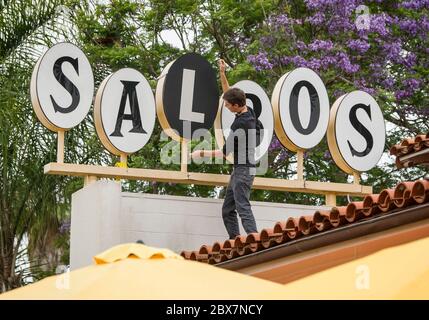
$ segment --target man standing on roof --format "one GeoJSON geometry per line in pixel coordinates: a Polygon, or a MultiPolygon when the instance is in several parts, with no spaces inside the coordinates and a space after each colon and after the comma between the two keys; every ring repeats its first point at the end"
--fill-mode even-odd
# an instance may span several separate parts
{"type": "Polygon", "coordinates": [[[231,126],[231,131],[222,150],[198,150],[193,152],[191,156],[195,159],[202,157],[222,157],[226,158],[232,152],[234,158],[233,171],[226,192],[222,209],[222,215],[224,223],[230,239],[234,239],[236,236],[240,235],[237,214],[240,216],[243,227],[248,234],[257,232],[257,228],[249,200],[251,188],[253,183],[256,172],[255,158],[256,140],[256,115],[252,108],[246,106],[246,97],[244,92],[237,88],[230,88],[225,73],[225,63],[221,58],[218,62],[223,93],[224,106],[230,111],[235,113],[235,119],[231,126]]]}

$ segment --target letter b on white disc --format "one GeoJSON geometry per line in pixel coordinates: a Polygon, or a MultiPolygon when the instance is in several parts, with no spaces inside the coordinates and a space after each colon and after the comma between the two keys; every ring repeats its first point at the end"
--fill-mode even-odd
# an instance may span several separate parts
{"type": "Polygon", "coordinates": [[[59,43],[50,48],[38,61],[33,71],[30,88],[31,97],[33,108],[39,120],[45,126],[52,131],[67,130],[79,124],[86,116],[91,106],[94,89],[94,82],[92,70],[88,60],[84,53],[77,47],[70,43],[59,43]]]}
{"type": "MultiPolygon", "coordinates": [[[[254,110],[258,120],[259,120],[262,125],[259,144],[256,145],[255,154],[255,161],[258,162],[268,150],[273,135],[274,125],[273,111],[269,98],[263,88],[255,82],[248,80],[242,80],[231,86],[234,88],[238,88],[244,91],[246,95],[246,105],[254,110]]],[[[223,146],[231,131],[230,128],[236,116],[224,106],[224,100],[220,98],[220,109],[215,122],[215,135],[217,143],[219,147],[223,146]]]]}
{"type": "Polygon", "coordinates": [[[363,91],[354,91],[338,98],[335,102],[331,111],[328,132],[328,143],[330,151],[334,160],[341,169],[350,174],[356,171],[361,172],[367,171],[374,167],[380,159],[384,150],[386,136],[384,119],[380,107],[372,96],[363,91]]]}
{"type": "Polygon", "coordinates": [[[116,155],[125,154],[130,154],[138,151],[148,142],[152,134],[154,128],[156,115],[154,95],[148,82],[142,74],[135,69],[125,68],[117,71],[106,78],[102,83],[97,92],[95,104],[94,117],[97,133],[101,141],[108,151],[116,155]]]}

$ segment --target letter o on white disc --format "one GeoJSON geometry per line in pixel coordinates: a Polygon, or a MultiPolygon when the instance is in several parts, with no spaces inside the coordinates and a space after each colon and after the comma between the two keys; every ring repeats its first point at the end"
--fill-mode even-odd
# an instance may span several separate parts
{"type": "MultiPolygon", "coordinates": [[[[258,119],[262,123],[263,129],[261,132],[261,140],[255,151],[255,161],[258,162],[264,155],[267,152],[272,139],[274,128],[274,120],[272,108],[270,100],[263,88],[258,84],[249,80],[242,80],[231,86],[234,88],[238,88],[244,91],[247,97],[246,102],[247,106],[252,108],[255,112],[258,119]]],[[[230,128],[236,116],[226,108],[224,108],[224,101],[221,97],[219,104],[219,111],[215,123],[215,133],[216,141],[219,147],[222,148],[231,131],[230,128]]]]}
{"type": "Polygon", "coordinates": [[[313,70],[306,68],[298,68],[283,75],[278,81],[273,91],[272,97],[272,101],[275,123],[275,133],[282,145],[294,152],[301,150],[306,150],[314,147],[321,141],[327,130],[329,119],[329,110],[330,108],[328,95],[324,84],[320,77],[313,70]]]}
{"type": "Polygon", "coordinates": [[[33,70],[30,87],[30,92],[33,108],[39,120],[44,126],[53,131],[57,131],[68,130],[79,124],[86,116],[91,106],[94,90],[94,80],[92,70],[89,61],[83,52],[76,46],[70,43],[58,43],[46,51],[36,64],[33,70]]]}
{"type": "Polygon", "coordinates": [[[97,92],[96,97],[94,111],[94,118],[97,133],[104,147],[112,153],[117,155],[134,153],[141,149],[149,140],[152,134],[154,128],[156,115],[155,102],[154,96],[149,83],[146,79],[139,71],[129,68],[123,68],[108,76],[101,84],[97,92]]]}
{"type": "Polygon", "coordinates": [[[327,137],[330,151],[333,158],[337,165],[346,173],[361,172],[367,171],[376,166],[382,155],[384,150],[386,136],[385,121],[381,110],[375,99],[370,95],[363,91],[353,91],[338,98],[335,102],[331,110],[327,137]]]}

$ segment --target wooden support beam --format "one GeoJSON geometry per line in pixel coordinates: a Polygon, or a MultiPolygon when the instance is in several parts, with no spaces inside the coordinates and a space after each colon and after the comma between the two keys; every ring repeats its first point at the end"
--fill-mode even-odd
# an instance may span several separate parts
{"type": "Polygon", "coordinates": [[[355,172],[357,171],[353,172],[353,182],[354,184],[358,184],[359,186],[360,180],[360,176],[359,172],[355,172]]]}
{"type": "MultiPolygon", "coordinates": [[[[229,181],[230,175],[205,173],[187,172],[167,170],[159,170],[136,168],[126,168],[76,164],[70,164],[50,163],[44,166],[44,174],[80,176],[84,177],[89,176],[94,176],[100,178],[117,178],[133,180],[140,180],[177,183],[219,186],[226,186],[229,181]]],[[[334,183],[311,181],[276,179],[278,178],[255,177],[253,188],[258,189],[291,192],[298,192],[318,194],[324,194],[362,196],[372,193],[372,187],[354,184],[340,183],[334,183]]]]}
{"type": "Polygon", "coordinates": [[[63,163],[64,161],[64,147],[65,131],[61,130],[57,132],[57,162],[59,163],[63,163]]]}
{"type": "Polygon", "coordinates": [[[86,186],[92,183],[97,181],[97,176],[89,175],[88,175],[84,177],[84,186],[86,186]]]}
{"type": "Polygon", "coordinates": [[[127,154],[121,154],[120,157],[120,161],[122,165],[122,166],[126,168],[127,166],[127,154]]]}
{"type": "Polygon", "coordinates": [[[304,153],[302,150],[298,150],[297,153],[297,179],[300,180],[304,180],[304,153]]]}
{"type": "Polygon", "coordinates": [[[325,195],[325,205],[333,207],[337,206],[336,205],[336,194],[334,193],[329,193],[325,195]]]}
{"type": "Polygon", "coordinates": [[[188,158],[188,141],[189,140],[183,139],[181,143],[181,172],[187,172],[188,158]]]}

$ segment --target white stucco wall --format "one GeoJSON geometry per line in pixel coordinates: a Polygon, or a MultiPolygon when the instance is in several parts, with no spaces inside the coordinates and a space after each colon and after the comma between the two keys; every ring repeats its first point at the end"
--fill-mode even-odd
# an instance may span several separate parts
{"type": "MultiPolygon", "coordinates": [[[[143,240],[147,245],[168,248],[178,252],[182,250],[195,250],[203,244],[210,244],[216,241],[223,241],[228,238],[221,216],[222,199],[198,198],[121,192],[121,188],[118,182],[103,180],[91,184],[72,195],[71,244],[71,268],[74,269],[91,264],[94,255],[116,244],[143,240]]],[[[273,226],[278,220],[285,220],[290,217],[308,214],[313,214],[315,210],[328,207],[322,207],[252,201],[252,207],[259,230],[273,226]]],[[[245,233],[240,224],[241,232],[245,233]]]]}

